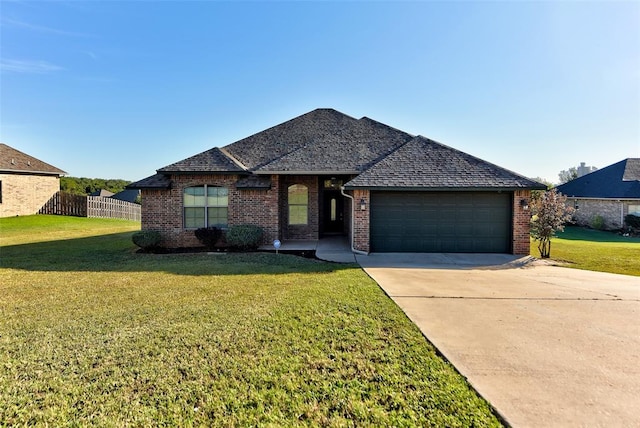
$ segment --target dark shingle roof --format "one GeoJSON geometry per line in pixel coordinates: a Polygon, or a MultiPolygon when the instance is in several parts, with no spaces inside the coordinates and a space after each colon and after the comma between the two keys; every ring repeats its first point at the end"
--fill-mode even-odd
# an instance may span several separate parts
{"type": "Polygon", "coordinates": [[[621,161],[578,178],[557,187],[558,191],[566,196],[572,197],[597,198],[627,198],[636,199],[640,198],[640,158],[629,158],[621,161]]]}
{"type": "Polygon", "coordinates": [[[325,172],[340,173],[359,173],[412,138],[411,135],[365,117],[359,120],[345,120],[340,127],[333,130],[327,130],[313,138],[309,138],[306,144],[278,158],[255,169],[255,173],[321,173],[325,172]]]}
{"type": "MultiPolygon", "coordinates": [[[[323,174],[336,173],[361,175],[347,183],[347,188],[484,189],[545,189],[544,185],[459,151],[422,137],[416,137],[365,117],[356,119],[332,109],[317,109],[221,148],[214,148],[160,169],[157,174],[129,185],[128,188],[170,188],[169,175],[199,173],[256,174],[323,174]]],[[[271,182],[249,178],[238,180],[238,187],[247,189],[254,188],[268,188],[271,182]]]]}
{"type": "Polygon", "coordinates": [[[545,189],[545,186],[515,173],[460,151],[420,136],[418,136],[392,153],[352,180],[344,186],[348,189],[361,188],[392,189],[426,189],[435,190],[456,189],[460,190],[481,189],[545,189]]]}
{"type": "Polygon", "coordinates": [[[55,167],[38,159],[17,150],[3,143],[0,143],[0,172],[4,172],[26,174],[30,173],[34,174],[55,175],[60,176],[66,174],[66,172],[55,167]]]}
{"type": "Polygon", "coordinates": [[[143,179],[136,182],[131,183],[126,186],[127,189],[167,189],[171,188],[171,181],[169,175],[161,174],[154,174],[153,176],[147,177],[143,179]]]}
{"type": "Polygon", "coordinates": [[[332,109],[317,109],[226,146],[225,150],[241,162],[248,168],[253,170],[295,151],[311,143],[320,141],[353,125],[358,120],[332,109]]]}
{"type": "Polygon", "coordinates": [[[111,198],[128,202],[135,202],[138,197],[140,194],[140,190],[138,189],[126,189],[111,196],[111,198]]]}
{"type": "Polygon", "coordinates": [[[167,174],[174,173],[244,173],[245,169],[240,166],[229,157],[219,148],[216,147],[209,150],[180,161],[159,169],[158,172],[167,174]]]}

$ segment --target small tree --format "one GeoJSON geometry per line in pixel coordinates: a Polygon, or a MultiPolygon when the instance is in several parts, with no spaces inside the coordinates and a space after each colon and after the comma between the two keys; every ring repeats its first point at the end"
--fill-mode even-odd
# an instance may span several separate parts
{"type": "Polygon", "coordinates": [[[558,193],[556,189],[552,189],[543,193],[539,198],[531,200],[531,210],[532,216],[530,232],[532,237],[538,242],[538,248],[541,258],[550,258],[551,238],[555,235],[556,231],[564,231],[564,224],[570,220],[575,208],[566,205],[566,197],[558,193]]]}
{"type": "Polygon", "coordinates": [[[560,184],[564,184],[577,178],[578,178],[578,174],[577,169],[576,167],[571,167],[567,170],[562,170],[558,175],[560,182],[560,184]]]}

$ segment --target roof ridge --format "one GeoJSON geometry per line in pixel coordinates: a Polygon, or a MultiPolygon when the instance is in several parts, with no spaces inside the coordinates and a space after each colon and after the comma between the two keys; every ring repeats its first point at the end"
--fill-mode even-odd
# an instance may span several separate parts
{"type": "Polygon", "coordinates": [[[221,153],[227,157],[238,166],[245,170],[249,170],[248,169],[245,165],[232,155],[223,147],[213,147],[218,149],[221,153]]]}

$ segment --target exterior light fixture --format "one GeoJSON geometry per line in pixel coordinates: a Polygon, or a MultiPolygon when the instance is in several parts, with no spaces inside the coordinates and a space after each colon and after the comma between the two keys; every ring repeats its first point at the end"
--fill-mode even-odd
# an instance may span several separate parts
{"type": "Polygon", "coordinates": [[[366,202],[364,198],[361,198],[360,201],[360,209],[361,211],[365,211],[366,209],[366,202]]]}
{"type": "Polygon", "coordinates": [[[521,199],[520,201],[520,205],[523,210],[525,210],[525,211],[529,209],[528,202],[526,199],[521,199]]]}
{"type": "Polygon", "coordinates": [[[577,210],[579,209],[579,206],[577,198],[575,201],[574,199],[574,209],[577,210]]]}

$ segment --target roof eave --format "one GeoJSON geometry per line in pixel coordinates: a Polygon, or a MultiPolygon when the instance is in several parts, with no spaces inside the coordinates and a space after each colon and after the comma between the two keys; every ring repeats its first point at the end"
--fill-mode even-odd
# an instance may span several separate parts
{"type": "Polygon", "coordinates": [[[0,173],[20,174],[23,175],[50,175],[59,177],[68,174],[64,171],[41,171],[33,170],[35,171],[25,170],[2,169],[0,169],[0,173]]]}
{"type": "Polygon", "coordinates": [[[520,190],[546,190],[546,187],[540,188],[506,186],[508,187],[446,187],[408,186],[355,186],[347,184],[343,187],[347,190],[361,190],[384,191],[413,191],[448,192],[508,192],[520,190]]]}
{"type": "Polygon", "coordinates": [[[161,174],[168,175],[251,175],[248,171],[241,170],[233,171],[217,171],[205,170],[199,171],[195,170],[185,171],[180,171],[172,170],[160,169],[156,171],[161,174]]]}
{"type": "Polygon", "coordinates": [[[254,174],[259,175],[356,175],[361,173],[361,171],[350,170],[348,171],[330,171],[326,170],[312,171],[276,171],[278,170],[271,171],[263,170],[254,171],[254,174]]]}

